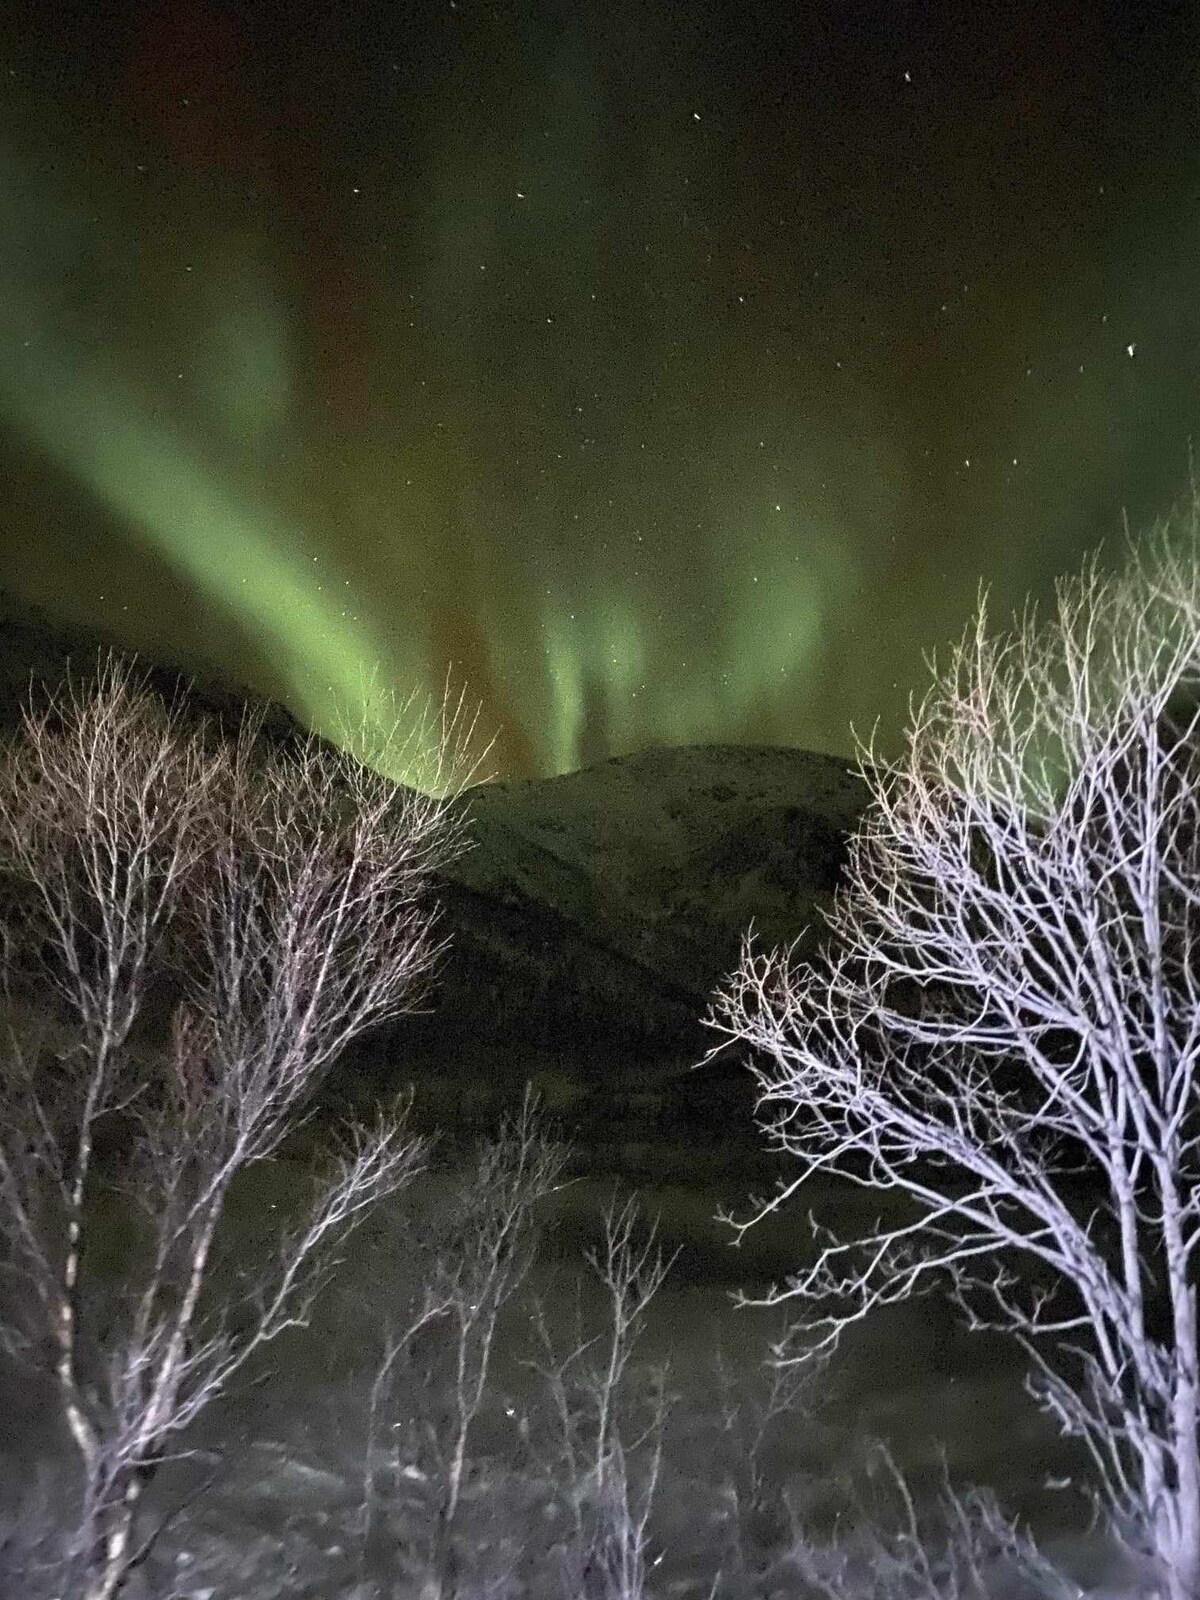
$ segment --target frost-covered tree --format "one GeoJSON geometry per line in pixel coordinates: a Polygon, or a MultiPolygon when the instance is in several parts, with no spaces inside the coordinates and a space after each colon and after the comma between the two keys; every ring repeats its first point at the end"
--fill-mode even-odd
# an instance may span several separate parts
{"type": "MultiPolygon", "coordinates": [[[[269,741],[252,715],[231,735],[158,698],[121,662],[109,659],[94,684],[73,683],[28,711],[0,760],[0,854],[4,918],[0,933],[9,1004],[0,1057],[0,1348],[41,1370],[78,1463],[78,1495],[62,1499],[38,1549],[12,1555],[4,1591],[107,1600],[121,1593],[154,1536],[141,1514],[145,1488],[162,1463],[187,1454],[192,1425],[281,1331],[303,1320],[329,1265],[328,1246],[419,1168],[424,1148],[396,1113],[350,1133],[268,1261],[231,1277],[227,1258],[230,1199],[249,1171],[275,1157],[335,1059],[357,1035],[417,1003],[443,947],[428,889],[430,871],[462,845],[462,825],[443,799],[399,786],[353,756],[311,737],[269,741]],[[102,1243],[116,1216],[124,1232],[118,1282],[105,1272],[102,1243]]],[[[445,774],[454,777],[460,722],[443,719],[445,774]]]]}
{"type": "Polygon", "coordinates": [[[1088,1451],[1112,1526],[1151,1568],[1168,1600],[1200,1597],[1200,1465],[1196,1269],[1200,1223],[1200,505],[1187,516],[1156,530],[1112,577],[1094,560],[1059,588],[1047,614],[1029,610],[1003,632],[989,628],[986,601],[913,710],[902,756],[887,762],[863,745],[859,765],[871,793],[817,965],[802,962],[796,944],[764,955],[748,936],[738,969],[723,985],[707,1019],[725,1038],[749,1045],[768,1137],[800,1165],[764,1209],[781,1207],[822,1173],[896,1195],[903,1204],[867,1237],[844,1241],[822,1232],[814,1261],[771,1296],[796,1303],[808,1348],[828,1348],[848,1325],[942,1277],[973,1326],[1005,1329],[1024,1345],[1035,1397],[1088,1451]]]}

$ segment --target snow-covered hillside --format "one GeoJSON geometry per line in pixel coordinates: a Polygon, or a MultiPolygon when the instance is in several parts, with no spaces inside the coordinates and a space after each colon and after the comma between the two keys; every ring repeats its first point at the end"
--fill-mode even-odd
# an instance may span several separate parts
{"type": "MultiPolygon", "coordinates": [[[[427,1017],[406,1020],[373,1052],[377,1059],[397,1058],[391,1044],[422,1054],[543,1045],[603,1055],[616,1049],[692,1061],[712,1040],[698,1023],[716,984],[737,960],[741,936],[751,920],[767,945],[791,939],[809,926],[814,940],[821,928],[819,908],[835,886],[847,834],[862,809],[866,792],[848,760],[781,747],[715,745],[648,749],[552,779],[490,782],[470,789],[460,802],[470,813],[473,848],[444,872],[438,884],[452,945],[427,1017]]],[[[57,683],[67,667],[86,675],[108,642],[0,594],[0,726],[12,725],[33,681],[57,683]]],[[[185,684],[198,706],[236,723],[245,696],[216,674],[143,660],[156,686],[169,696],[185,684]]],[[[298,729],[288,712],[269,706],[265,726],[282,738],[298,729]]]]}
{"type": "Polygon", "coordinates": [[[582,1036],[688,1050],[699,1037],[696,1022],[714,986],[736,961],[742,932],[751,921],[768,945],[820,927],[819,906],[833,891],[843,858],[845,837],[863,808],[864,788],[848,761],[779,746],[693,746],[650,749],[552,779],[490,783],[468,791],[475,847],[444,874],[444,900],[455,944],[443,976],[439,1015],[445,1027],[518,1040],[582,1036]]]}

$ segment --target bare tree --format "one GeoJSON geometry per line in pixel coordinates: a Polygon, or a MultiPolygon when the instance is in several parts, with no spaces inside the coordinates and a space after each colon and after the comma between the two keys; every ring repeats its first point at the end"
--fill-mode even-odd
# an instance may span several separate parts
{"type": "Polygon", "coordinates": [[[821,1230],[816,1259],[770,1298],[805,1305],[806,1344],[819,1351],[874,1308],[905,1299],[941,1274],[972,1323],[1013,1333],[1029,1355],[1031,1391],[1059,1424],[1087,1447],[1112,1524],[1152,1567],[1169,1600],[1200,1597],[1200,1473],[1195,1266],[1200,1237],[1200,591],[1200,506],[1187,522],[1156,530],[1118,576],[1103,577],[1095,560],[1059,588],[1048,620],[1029,610],[1004,634],[989,631],[986,603],[913,712],[903,755],[889,764],[863,745],[859,765],[873,799],[856,835],[820,964],[809,968],[795,945],[763,955],[749,938],[707,1019],[723,1036],[751,1046],[763,1120],[776,1147],[799,1160],[799,1170],[753,1218],[782,1206],[812,1179],[828,1174],[893,1195],[904,1204],[866,1238],[844,1242],[821,1230]]]}
{"type": "MultiPolygon", "coordinates": [[[[456,1190],[440,1215],[417,1218],[417,1237],[403,1251],[420,1272],[412,1301],[398,1314],[392,1306],[386,1318],[388,1330],[369,1396],[367,1458],[364,1486],[363,1545],[369,1548],[377,1512],[380,1418],[388,1418],[392,1453],[404,1448],[411,1458],[404,1464],[432,1488],[427,1578],[422,1593],[452,1597],[459,1585],[458,1520],[477,1426],[486,1403],[499,1320],[524,1283],[535,1255],[534,1219],[538,1203],[559,1188],[566,1151],[545,1126],[536,1096],[528,1088],[519,1111],[504,1116],[496,1133],[478,1144],[471,1171],[452,1174],[456,1190]]],[[[379,1551],[385,1563],[395,1552],[379,1551]]]]}
{"type": "Polygon", "coordinates": [[[1041,1553],[1032,1539],[1005,1517],[991,1494],[979,1490],[959,1491],[952,1487],[943,1462],[942,1483],[934,1505],[922,1508],[905,1476],[886,1446],[874,1445],[858,1484],[846,1483],[847,1506],[830,1533],[818,1538],[796,1518],[788,1554],[779,1564],[808,1600],[955,1600],[991,1600],[998,1594],[1019,1594],[1031,1600],[1081,1600],[1082,1591],[1041,1553]]]}
{"type": "Polygon", "coordinates": [[[428,894],[429,871],[462,846],[462,827],[443,799],[404,788],[315,737],[269,742],[252,714],[232,738],[150,693],[125,664],[110,658],[93,686],[73,683],[25,716],[0,770],[0,863],[8,880],[4,941],[12,1023],[2,1077],[4,1124],[0,1134],[0,1222],[7,1282],[4,1327],[9,1349],[49,1367],[60,1412],[83,1469],[80,1506],[43,1572],[55,1593],[105,1600],[119,1594],[149,1546],[138,1522],[143,1489],[159,1464],[186,1450],[186,1432],[268,1342],[304,1319],[330,1264],[329,1246],[422,1165],[423,1143],[406,1135],[403,1104],[348,1135],[304,1217],[281,1238],[272,1264],[212,1291],[232,1191],[249,1171],[276,1156],[334,1060],[358,1034],[418,1004],[443,947],[428,894]],[[95,1263],[96,1241],[115,1208],[128,1232],[128,1258],[115,1291],[95,1263]],[[56,997],[56,1016],[35,1050],[18,1024],[41,989],[56,997]],[[172,1013],[165,1044],[155,1040],[153,1011],[165,993],[172,1013]],[[114,1148],[96,1155],[105,1130],[114,1148]]]}
{"type": "Polygon", "coordinates": [[[581,1312],[577,1312],[575,1336],[566,1354],[559,1354],[544,1305],[539,1304],[535,1318],[541,1351],[532,1365],[541,1378],[551,1421],[541,1458],[552,1464],[555,1485],[568,1499],[571,1529],[562,1553],[565,1592],[582,1600],[643,1600],[649,1568],[649,1525],[660,1478],[668,1404],[666,1368],[635,1360],[649,1307],[675,1260],[662,1254],[655,1223],[639,1237],[639,1208],[632,1196],[619,1206],[614,1198],[604,1217],[604,1245],[588,1252],[587,1262],[601,1290],[606,1315],[600,1332],[586,1336],[581,1312]]]}
{"type": "Polygon", "coordinates": [[[735,1572],[761,1577],[795,1530],[787,1474],[781,1471],[774,1445],[800,1430],[815,1433],[817,1383],[824,1375],[822,1363],[763,1361],[751,1376],[735,1370],[721,1351],[717,1351],[714,1374],[721,1431],[720,1476],[728,1510],[729,1564],[735,1572]]]}

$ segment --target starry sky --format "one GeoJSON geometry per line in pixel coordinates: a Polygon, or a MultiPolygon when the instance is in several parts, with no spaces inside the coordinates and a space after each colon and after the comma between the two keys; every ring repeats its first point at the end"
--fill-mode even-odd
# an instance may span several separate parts
{"type": "Polygon", "coordinates": [[[895,742],[926,651],[960,632],[983,579],[1004,608],[1047,591],[1088,547],[1163,514],[1187,489],[1200,403],[1200,6],[913,0],[428,0],[10,2],[0,40],[0,585],[70,620],[99,624],[135,646],[214,662],[323,725],[374,668],[377,681],[438,692],[449,674],[480,702],[499,774],[544,775],[656,743],[769,741],[848,753],[852,726],[895,742]]]}

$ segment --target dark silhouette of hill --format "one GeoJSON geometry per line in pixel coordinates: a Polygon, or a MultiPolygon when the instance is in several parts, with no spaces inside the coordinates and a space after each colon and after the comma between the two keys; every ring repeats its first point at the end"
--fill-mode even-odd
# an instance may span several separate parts
{"type": "MultiPolygon", "coordinates": [[[[95,669],[98,659],[112,650],[133,656],[120,640],[88,627],[54,618],[37,606],[0,588],[0,730],[14,728],[34,684],[54,688],[71,675],[85,680],[95,669]]],[[[263,712],[268,731],[279,738],[294,737],[303,731],[299,722],[285,707],[250,692],[207,661],[190,660],[161,649],[153,658],[141,651],[135,657],[151,686],[169,700],[182,693],[200,710],[216,717],[225,725],[235,726],[249,703],[263,712]]]]}
{"type": "MultiPolygon", "coordinates": [[[[751,921],[766,945],[790,940],[806,928],[814,945],[844,861],[846,838],[864,807],[867,792],[847,759],[775,746],[706,745],[648,749],[550,779],[500,781],[475,786],[455,802],[471,813],[473,848],[439,874],[437,884],[451,946],[428,1014],[406,1019],[360,1047],[339,1078],[350,1088],[359,1071],[372,1084],[448,1072],[459,1083],[527,1074],[530,1060],[553,1060],[584,1095],[625,1081],[645,1118],[676,1117],[660,1096],[686,1073],[688,1099],[707,1098],[709,1121],[731,1082],[738,1081],[738,1115],[749,1129],[748,1076],[726,1063],[698,1078],[691,1070],[714,1037],[700,1023],[713,989],[736,963],[743,933],[751,921]]],[[[0,727],[14,725],[31,683],[58,684],[69,669],[85,677],[110,641],[83,628],[59,625],[34,609],[0,594],[0,727]]],[[[139,658],[153,685],[167,696],[185,692],[198,708],[235,724],[250,696],[208,668],[139,658]]],[[[278,737],[295,737],[300,725],[285,709],[267,707],[267,728],[278,737]]]]}
{"type": "Polygon", "coordinates": [[[456,938],[439,993],[441,1026],[510,1041],[610,1043],[625,1049],[685,1054],[705,1044],[697,1021],[716,983],[736,962],[743,931],[751,921],[768,944],[792,938],[808,924],[818,933],[820,904],[832,894],[843,863],[846,836],[862,809],[866,793],[846,761],[785,747],[716,745],[650,749],[550,779],[488,783],[467,792],[476,847],[443,874],[445,905],[456,938]]]}

